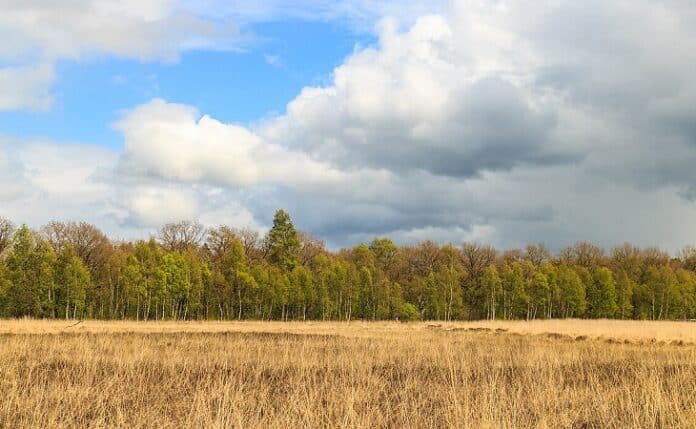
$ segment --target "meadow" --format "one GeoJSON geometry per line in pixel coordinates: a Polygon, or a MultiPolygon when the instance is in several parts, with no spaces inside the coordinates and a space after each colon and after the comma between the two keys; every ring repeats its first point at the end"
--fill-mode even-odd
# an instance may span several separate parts
{"type": "Polygon", "coordinates": [[[0,320],[0,427],[103,428],[257,428],[298,427],[390,428],[453,427],[488,428],[655,428],[696,428],[696,323],[601,320],[559,320],[499,322],[164,322],[50,321],[28,320],[0,320]]]}

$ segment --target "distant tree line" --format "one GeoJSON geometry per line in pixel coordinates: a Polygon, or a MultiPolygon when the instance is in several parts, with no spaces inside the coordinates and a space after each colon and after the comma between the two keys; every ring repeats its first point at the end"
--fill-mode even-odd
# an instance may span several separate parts
{"type": "Polygon", "coordinates": [[[656,248],[641,249],[626,243],[607,253],[600,247],[582,241],[553,255],[542,244],[500,252],[489,246],[468,242],[458,247],[426,241],[410,246],[398,246],[386,237],[378,239],[336,252],[327,251],[322,241],[295,229],[287,212],[278,210],[269,233],[263,239],[256,231],[222,226],[207,230],[195,221],[166,224],[154,238],[131,242],[113,242],[94,226],[86,223],[50,222],[37,232],[0,218],[0,317],[11,317],[163,320],[249,319],[306,320],[530,319],[575,317],[664,320],[696,318],[696,248],[686,248],[675,258],[656,248]]]}

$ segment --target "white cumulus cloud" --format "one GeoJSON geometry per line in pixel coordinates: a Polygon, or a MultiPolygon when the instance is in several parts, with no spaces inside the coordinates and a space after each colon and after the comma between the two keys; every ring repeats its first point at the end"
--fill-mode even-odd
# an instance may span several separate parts
{"type": "MultiPolygon", "coordinates": [[[[38,219],[37,210],[21,209],[31,203],[45,208],[44,213],[80,214],[78,208],[90,207],[96,218],[111,219],[115,230],[149,228],[164,221],[195,217],[212,224],[232,220],[263,228],[278,206],[289,209],[300,227],[326,238],[333,247],[387,233],[405,242],[429,237],[444,241],[481,240],[506,248],[544,240],[554,248],[582,239],[608,246],[628,240],[641,245],[659,244],[673,251],[696,240],[694,188],[696,181],[696,84],[691,73],[696,62],[696,8],[687,2],[545,0],[533,2],[455,0],[438,14],[425,14],[400,25],[395,19],[383,19],[377,27],[378,42],[371,46],[359,46],[334,71],[326,85],[304,88],[288,105],[284,113],[250,127],[218,120],[193,106],[156,99],[124,112],[114,126],[123,136],[123,152],[102,157],[107,168],[90,171],[59,157],[56,166],[22,157],[23,149],[6,149],[0,159],[27,182],[27,193],[0,208],[6,213],[38,219]],[[95,197],[103,185],[110,198],[95,197]],[[61,174],[61,166],[74,171],[61,174]]],[[[165,57],[189,44],[170,34],[160,40],[172,40],[176,50],[151,49],[148,41],[136,49],[120,51],[129,44],[117,40],[95,41],[100,47],[80,51],[104,50],[116,55],[165,57]]],[[[168,2],[150,10],[132,9],[146,26],[171,16],[168,2]]],[[[273,20],[274,14],[249,3],[246,16],[273,20]]],[[[23,40],[67,56],[74,55],[58,41],[53,45],[23,40]]],[[[214,1],[191,13],[214,15],[214,1]]],[[[308,2],[319,15],[327,4],[308,2]]],[[[345,2],[362,12],[365,2],[345,2]]],[[[31,156],[49,158],[49,150],[31,156]]],[[[15,183],[0,172],[0,180],[15,183]]]]}

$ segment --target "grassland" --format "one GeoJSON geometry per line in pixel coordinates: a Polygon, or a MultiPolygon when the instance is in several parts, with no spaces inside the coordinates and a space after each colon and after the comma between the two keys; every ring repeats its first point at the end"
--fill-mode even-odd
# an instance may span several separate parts
{"type": "Polygon", "coordinates": [[[448,323],[424,323],[218,322],[86,322],[71,326],[74,322],[21,320],[0,322],[0,427],[187,428],[256,427],[260,428],[329,427],[439,427],[639,428],[696,427],[696,324],[672,322],[568,321],[448,323]]]}

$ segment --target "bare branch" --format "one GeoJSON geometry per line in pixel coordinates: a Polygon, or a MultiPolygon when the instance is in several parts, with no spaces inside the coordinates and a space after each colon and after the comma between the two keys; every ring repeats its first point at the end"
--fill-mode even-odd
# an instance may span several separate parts
{"type": "Polygon", "coordinates": [[[192,221],[183,221],[176,223],[170,223],[163,226],[159,231],[158,238],[160,242],[167,250],[174,251],[182,251],[189,248],[198,247],[202,242],[206,234],[206,229],[202,224],[192,221]]]}
{"type": "Polygon", "coordinates": [[[0,255],[10,246],[15,229],[14,224],[8,219],[0,217],[0,255]]]}

